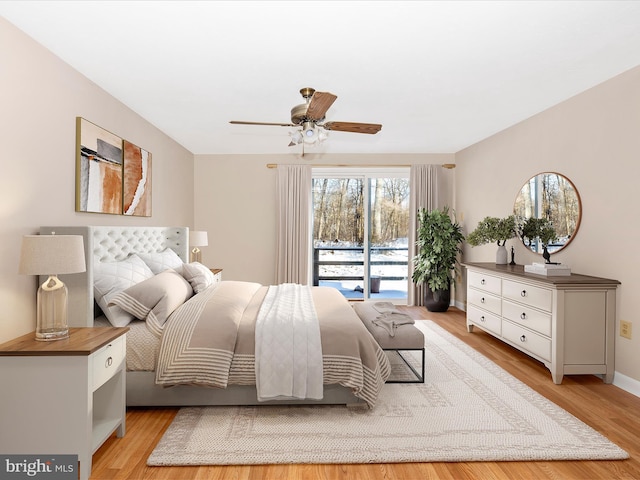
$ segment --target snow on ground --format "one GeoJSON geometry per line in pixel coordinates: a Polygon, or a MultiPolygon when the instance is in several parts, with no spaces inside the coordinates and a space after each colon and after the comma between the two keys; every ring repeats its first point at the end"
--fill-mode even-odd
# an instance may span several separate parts
{"type": "MultiPolygon", "coordinates": [[[[379,292],[370,294],[370,298],[385,298],[396,299],[407,298],[408,280],[408,269],[407,265],[408,257],[406,241],[392,246],[398,248],[397,250],[381,251],[372,251],[370,262],[402,261],[404,265],[371,265],[371,277],[382,276],[379,292]],[[400,277],[404,280],[384,280],[384,277],[400,277]]],[[[323,262],[363,262],[363,252],[359,250],[347,250],[347,248],[355,248],[342,242],[338,244],[318,245],[323,248],[335,247],[329,250],[321,250],[319,260],[323,262]]],[[[363,298],[363,292],[364,284],[362,280],[321,280],[320,285],[333,287],[338,289],[348,298],[363,298]]],[[[364,276],[364,265],[320,265],[319,270],[319,276],[343,277],[364,276]]]]}

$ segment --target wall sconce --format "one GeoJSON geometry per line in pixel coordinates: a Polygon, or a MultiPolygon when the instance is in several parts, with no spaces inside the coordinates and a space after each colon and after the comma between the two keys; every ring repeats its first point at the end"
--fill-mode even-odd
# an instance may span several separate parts
{"type": "Polygon", "coordinates": [[[191,231],[189,235],[189,241],[191,246],[193,247],[190,253],[190,262],[197,262],[201,263],[201,251],[198,247],[204,246],[208,246],[208,236],[206,231],[191,231]]]}
{"type": "Polygon", "coordinates": [[[56,276],[60,274],[68,274],[84,272],[86,270],[83,237],[79,235],[27,235],[23,236],[19,268],[19,273],[29,275],[45,275],[49,277],[39,286],[37,293],[37,303],[36,340],[45,341],[59,340],[69,337],[67,315],[68,293],[66,285],[56,276]]]}

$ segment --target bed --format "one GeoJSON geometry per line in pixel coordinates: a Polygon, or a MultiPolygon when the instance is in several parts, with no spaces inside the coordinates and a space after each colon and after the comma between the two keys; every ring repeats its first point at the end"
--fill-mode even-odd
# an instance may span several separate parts
{"type": "Polygon", "coordinates": [[[301,404],[360,404],[372,407],[390,372],[389,360],[346,300],[337,290],[325,287],[301,288],[295,291],[310,297],[319,321],[322,373],[321,395],[260,398],[256,384],[256,370],[261,378],[271,365],[263,360],[259,365],[255,351],[258,342],[262,359],[268,350],[262,333],[256,334],[256,325],[262,325],[266,303],[288,304],[274,297],[286,286],[265,286],[253,282],[215,281],[201,264],[189,263],[189,230],[184,227],[44,226],[41,234],[83,235],[87,262],[86,273],[63,276],[69,291],[69,323],[70,327],[127,326],[127,406],[254,405],[274,403],[301,404]]]}

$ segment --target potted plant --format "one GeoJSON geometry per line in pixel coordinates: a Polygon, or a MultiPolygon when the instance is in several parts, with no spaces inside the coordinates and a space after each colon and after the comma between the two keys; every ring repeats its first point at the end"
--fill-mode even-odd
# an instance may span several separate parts
{"type": "Polygon", "coordinates": [[[506,241],[516,236],[516,229],[515,216],[512,215],[505,218],[490,217],[486,217],[478,223],[476,229],[467,236],[467,241],[472,247],[495,242],[499,246],[496,255],[496,264],[507,264],[507,251],[505,247],[506,241]]]}
{"type": "Polygon", "coordinates": [[[523,222],[519,228],[519,231],[523,244],[529,248],[535,251],[533,246],[535,242],[539,241],[542,245],[543,249],[543,258],[545,258],[546,263],[550,263],[550,254],[548,251],[548,246],[553,242],[557,240],[557,235],[551,221],[545,218],[539,218],[529,217],[523,222]]]}
{"type": "Polygon", "coordinates": [[[434,312],[442,312],[447,310],[450,302],[450,289],[458,254],[462,252],[461,244],[464,240],[460,225],[452,221],[447,206],[441,210],[437,209],[432,210],[420,209],[418,213],[418,227],[416,244],[418,248],[417,254],[413,259],[414,270],[412,276],[413,281],[417,284],[423,284],[427,286],[425,293],[424,303],[428,310],[434,312]]]}

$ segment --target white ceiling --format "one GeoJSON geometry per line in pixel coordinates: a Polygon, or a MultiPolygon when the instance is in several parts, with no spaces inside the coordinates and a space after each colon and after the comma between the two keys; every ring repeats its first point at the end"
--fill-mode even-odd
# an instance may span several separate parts
{"type": "Polygon", "coordinates": [[[640,1],[288,1],[0,1],[0,14],[193,153],[290,153],[288,127],[229,125],[228,120],[290,122],[290,108],[304,102],[298,91],[307,86],[339,96],[328,112],[326,121],[352,121],[384,124],[377,136],[332,131],[326,143],[306,150],[321,153],[451,153],[466,147],[635,66],[640,65],[640,1]]]}

